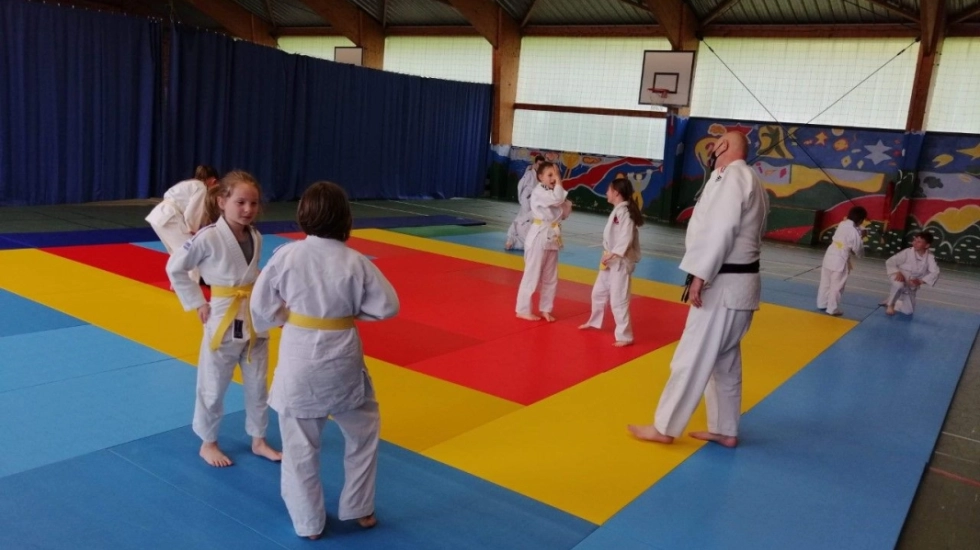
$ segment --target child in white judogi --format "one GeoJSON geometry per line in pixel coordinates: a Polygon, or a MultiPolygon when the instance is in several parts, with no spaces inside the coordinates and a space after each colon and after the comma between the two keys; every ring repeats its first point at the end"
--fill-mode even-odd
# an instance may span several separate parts
{"type": "Polygon", "coordinates": [[[520,208],[518,213],[508,229],[505,250],[517,249],[523,251],[527,234],[532,223],[530,200],[533,189],[537,182],[536,170],[541,163],[546,160],[543,156],[537,154],[532,165],[528,167],[523,176],[518,183],[517,192],[520,208]]]}
{"type": "Polygon", "coordinates": [[[923,232],[913,238],[912,247],[903,250],[889,258],[886,262],[886,269],[891,285],[890,293],[883,304],[887,307],[886,314],[893,315],[896,311],[911,315],[914,311],[916,294],[919,287],[923,284],[934,286],[938,279],[940,272],[933,253],[929,250],[934,237],[929,233],[923,232]]]}
{"type": "Polygon", "coordinates": [[[537,321],[543,318],[550,322],[556,321],[552,314],[558,279],[558,252],[562,248],[561,229],[561,221],[569,216],[571,208],[570,202],[566,200],[567,194],[563,187],[555,165],[549,162],[542,162],[537,169],[538,184],[533,189],[530,202],[533,221],[526,239],[524,252],[525,268],[518,292],[516,310],[518,318],[537,321]],[[540,317],[531,313],[532,296],[540,288],[539,303],[540,317]]]}
{"type": "Polygon", "coordinates": [[[345,439],[345,481],[339,504],[339,520],[355,520],[365,529],[377,524],[374,504],[380,417],[372,381],[366,369],[361,341],[353,320],[380,320],[392,317],[399,312],[399,299],[389,282],[368,258],[346,246],[353,225],[349,203],[343,188],[328,182],[317,182],[304,192],[298,208],[298,223],[307,236],[304,240],[286,244],[277,249],[257,280],[251,305],[252,315],[258,331],[283,324],[278,363],[271,390],[270,405],[278,412],[283,444],[281,492],[297,535],[318,540],[327,526],[320,470],[321,436],[329,416],[337,423],[345,439]]]}
{"type": "Polygon", "coordinates": [[[258,212],[260,192],[256,180],[246,172],[232,171],[221,180],[218,202],[222,215],[215,224],[206,226],[174,252],[167,264],[167,273],[185,311],[196,310],[205,328],[199,358],[193,430],[202,440],[200,455],[210,465],[220,467],[230,466],[233,461],[218,448],[217,438],[223,411],[223,400],[236,364],[240,365],[245,393],[246,431],[252,438],[252,452],[274,461],[280,460],[281,454],[269,446],[265,439],[268,420],[267,405],[268,333],[256,331],[251,321],[248,302],[253,284],[259,273],[261,236],[252,224],[258,212]],[[187,272],[197,268],[211,285],[211,302],[206,301],[199,285],[187,272]]]}
{"type": "MultiPolygon", "coordinates": [[[[206,165],[201,165],[196,168],[193,179],[181,181],[166,191],[162,201],[154,207],[145,219],[149,223],[171,256],[203,226],[208,225],[207,214],[205,210],[205,198],[209,188],[217,184],[218,176],[214,168],[206,165]]],[[[190,275],[196,282],[200,277],[195,270],[190,275]]]]}
{"type": "Polygon", "coordinates": [[[839,224],[832,238],[832,242],[825,253],[822,265],[820,284],[818,289],[817,304],[818,309],[826,310],[827,314],[838,316],[842,315],[839,305],[848,276],[852,268],[851,255],[862,258],[864,253],[863,236],[860,226],[868,216],[864,207],[856,206],[849,210],[847,218],[839,224]]]}
{"type": "Polygon", "coordinates": [[[616,324],[614,345],[618,347],[633,344],[633,334],[629,306],[631,295],[631,275],[640,257],[638,227],[643,225],[644,220],[634,197],[633,187],[629,179],[617,177],[609,186],[606,193],[608,202],[614,206],[603,232],[603,253],[600,263],[600,270],[593,288],[591,317],[580,329],[601,328],[606,304],[610,306],[616,324]]]}

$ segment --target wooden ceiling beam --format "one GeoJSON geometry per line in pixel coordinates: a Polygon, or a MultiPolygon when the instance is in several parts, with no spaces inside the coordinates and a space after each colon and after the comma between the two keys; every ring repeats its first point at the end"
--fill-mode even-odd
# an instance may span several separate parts
{"type": "Polygon", "coordinates": [[[520,35],[520,26],[518,22],[511,18],[495,0],[447,0],[448,4],[457,10],[494,48],[498,48],[503,34],[514,35],[520,35]]]}
{"type": "Polygon", "coordinates": [[[263,45],[276,47],[276,40],[272,34],[272,29],[268,23],[250,12],[232,0],[183,0],[199,11],[212,18],[232,35],[236,37],[263,45]]]}
{"type": "Polygon", "coordinates": [[[523,28],[523,36],[575,37],[665,37],[664,30],[660,25],[535,25],[529,25],[523,28]]]}
{"type": "Polygon", "coordinates": [[[742,0],[726,0],[718,5],[701,20],[700,27],[703,28],[722,15],[735,5],[739,3],[742,0]]]}
{"type": "Polygon", "coordinates": [[[362,9],[347,0],[301,0],[333,28],[337,30],[357,46],[361,48],[363,53],[362,62],[363,66],[378,69],[383,69],[385,31],[382,25],[362,9]]]}
{"type": "Polygon", "coordinates": [[[652,14],[660,25],[675,51],[688,50],[697,50],[697,34],[699,23],[693,11],[684,0],[646,0],[646,4],[652,14]]]}
{"type": "Polygon", "coordinates": [[[846,25],[834,24],[788,25],[720,25],[716,24],[704,28],[701,33],[707,37],[781,38],[881,38],[904,37],[914,38],[920,36],[920,29],[904,24],[850,24],[846,25]]]}
{"type": "Polygon", "coordinates": [[[872,4],[883,8],[891,12],[901,16],[913,22],[918,23],[920,22],[919,16],[915,13],[907,10],[906,8],[893,4],[887,0],[865,0],[872,4]]]}
{"type": "Polygon", "coordinates": [[[386,36],[481,36],[479,32],[471,26],[390,26],[386,28],[386,36]]]}

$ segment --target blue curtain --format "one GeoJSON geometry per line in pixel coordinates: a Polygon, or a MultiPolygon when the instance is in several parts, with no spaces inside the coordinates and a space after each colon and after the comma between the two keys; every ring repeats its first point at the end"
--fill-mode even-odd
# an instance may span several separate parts
{"type": "Polygon", "coordinates": [[[160,57],[160,24],[141,18],[114,15],[17,0],[0,1],[0,185],[0,204],[47,204],[149,197],[156,170],[159,125],[160,57]]]}
{"type": "Polygon", "coordinates": [[[489,141],[492,90],[491,86],[429,79],[389,73],[288,54],[210,33],[176,26],[172,32],[171,71],[168,104],[167,177],[170,183],[188,177],[195,164],[212,164],[220,171],[243,168],[258,177],[268,200],[295,200],[311,182],[326,179],[344,186],[352,198],[379,198],[472,197],[482,193],[486,170],[486,151],[489,141]]]}

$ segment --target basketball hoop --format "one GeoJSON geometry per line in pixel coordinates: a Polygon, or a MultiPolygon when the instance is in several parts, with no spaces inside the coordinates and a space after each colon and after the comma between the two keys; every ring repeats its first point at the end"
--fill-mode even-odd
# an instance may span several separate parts
{"type": "Polygon", "coordinates": [[[667,89],[663,88],[654,88],[647,88],[653,95],[658,95],[662,100],[666,100],[667,96],[671,91],[667,89]]]}

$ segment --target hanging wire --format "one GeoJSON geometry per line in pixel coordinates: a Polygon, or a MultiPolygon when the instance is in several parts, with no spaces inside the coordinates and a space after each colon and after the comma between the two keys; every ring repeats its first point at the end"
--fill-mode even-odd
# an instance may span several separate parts
{"type": "MultiPolygon", "coordinates": [[[[757,155],[747,163],[751,165],[762,156],[775,148],[789,139],[810,158],[816,168],[820,170],[834,187],[838,189],[847,201],[853,204],[852,200],[844,190],[810,153],[807,147],[797,141],[795,135],[795,131],[789,131],[784,123],[782,123],[725,61],[720,57],[707,41],[701,37],[701,41],[720,62],[784,132],[784,136],[764,150],[758,151],[757,155]]],[[[831,104],[801,126],[806,126],[810,124],[848,96],[859,87],[921,40],[917,38],[907,46],[886,61],[866,77],[857,83],[831,104]]],[[[701,194],[700,190],[696,196],[701,194]]]]}

